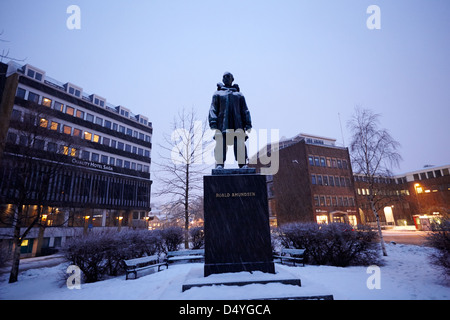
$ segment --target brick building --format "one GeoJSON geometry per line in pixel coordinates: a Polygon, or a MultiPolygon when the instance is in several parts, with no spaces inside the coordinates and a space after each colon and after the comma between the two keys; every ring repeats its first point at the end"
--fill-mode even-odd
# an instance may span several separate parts
{"type": "MultiPolygon", "coordinates": [[[[355,225],[361,222],[357,208],[353,177],[348,149],[336,145],[336,140],[322,137],[304,134],[300,134],[291,139],[280,141],[279,150],[279,171],[274,176],[267,176],[269,201],[269,210],[271,225],[276,226],[292,222],[316,222],[320,223],[345,222],[355,225]]],[[[250,165],[257,168],[261,165],[250,165]]]]}
{"type": "Polygon", "coordinates": [[[47,76],[45,71],[28,64],[22,65],[12,62],[8,64],[0,64],[0,244],[10,242],[13,232],[12,226],[18,225],[25,228],[40,217],[40,228],[34,227],[22,243],[22,254],[33,255],[41,249],[56,248],[76,232],[109,227],[146,227],[150,205],[151,180],[150,179],[152,124],[145,115],[136,115],[121,105],[113,105],[99,95],[86,93],[81,87],[69,82],[61,82],[47,76]],[[16,223],[17,211],[23,219],[16,223]]]}
{"type": "MultiPolygon", "coordinates": [[[[431,222],[437,219],[448,217],[450,213],[450,165],[442,166],[426,166],[421,169],[387,178],[379,177],[375,182],[380,197],[378,206],[381,223],[386,226],[400,226],[404,227],[409,226],[414,229],[423,230],[429,230],[431,222]]],[[[360,210],[360,214],[366,224],[375,224],[375,219],[367,203],[368,192],[367,187],[367,183],[363,177],[359,175],[355,175],[354,179],[357,196],[357,200],[360,210]]]]}

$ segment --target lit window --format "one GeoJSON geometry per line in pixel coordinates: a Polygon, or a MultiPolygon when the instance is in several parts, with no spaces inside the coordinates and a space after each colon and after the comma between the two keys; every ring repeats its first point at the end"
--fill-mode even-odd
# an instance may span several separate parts
{"type": "Polygon", "coordinates": [[[84,134],[84,139],[89,140],[89,141],[92,140],[92,133],[86,132],[84,134]]]}
{"type": "Polygon", "coordinates": [[[73,132],[73,136],[80,137],[81,137],[81,130],[76,128],[74,128],[73,132]]]}
{"type": "Polygon", "coordinates": [[[74,115],[74,111],[75,111],[73,107],[67,106],[66,109],[66,114],[68,114],[72,116],[74,115]]]}
{"type": "Polygon", "coordinates": [[[42,101],[42,105],[49,107],[51,107],[52,100],[44,97],[42,101]]]}
{"type": "Polygon", "coordinates": [[[84,119],[84,112],[80,110],[77,110],[76,113],[76,117],[83,119],[84,119]]]}
{"type": "Polygon", "coordinates": [[[77,155],[77,149],[73,148],[71,150],[71,156],[74,157],[77,155]]]}
{"type": "Polygon", "coordinates": [[[318,224],[327,224],[328,222],[328,217],[325,215],[319,215],[321,216],[316,216],[316,220],[318,224]]]}
{"type": "Polygon", "coordinates": [[[63,127],[63,132],[66,134],[70,135],[72,130],[72,127],[65,125],[63,127]]]}
{"type": "Polygon", "coordinates": [[[48,126],[48,120],[44,118],[41,118],[40,121],[40,126],[44,128],[47,128],[48,126]]]}
{"type": "Polygon", "coordinates": [[[69,151],[69,147],[65,146],[63,146],[63,153],[64,155],[68,155],[69,151]]]}
{"type": "Polygon", "coordinates": [[[93,142],[99,143],[100,139],[100,136],[95,134],[94,134],[93,138],[93,142]]]}
{"type": "Polygon", "coordinates": [[[53,130],[57,131],[59,127],[59,123],[52,121],[51,124],[50,129],[53,130]]]}

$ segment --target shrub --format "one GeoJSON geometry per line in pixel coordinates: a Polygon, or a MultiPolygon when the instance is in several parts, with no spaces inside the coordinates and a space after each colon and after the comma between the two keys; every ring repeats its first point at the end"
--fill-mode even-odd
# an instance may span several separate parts
{"type": "Polygon", "coordinates": [[[195,249],[199,249],[203,248],[204,244],[204,232],[202,227],[197,227],[190,229],[189,233],[190,233],[192,244],[192,248],[195,249]]]}
{"type": "Polygon", "coordinates": [[[443,268],[444,272],[448,277],[450,274],[450,219],[444,219],[438,222],[432,223],[432,231],[427,237],[427,243],[436,249],[436,253],[431,254],[431,259],[432,263],[443,268]]]}
{"type": "Polygon", "coordinates": [[[161,230],[161,236],[166,252],[169,251],[177,251],[181,243],[183,243],[184,237],[184,232],[182,228],[178,227],[171,227],[161,230]]]}
{"type": "Polygon", "coordinates": [[[103,233],[91,233],[82,237],[75,237],[66,242],[64,250],[65,256],[71,263],[79,267],[83,274],[85,282],[94,282],[100,280],[107,269],[107,264],[105,251],[108,251],[107,247],[110,246],[107,235],[103,233]]]}
{"type": "Polygon", "coordinates": [[[78,266],[83,273],[85,282],[94,282],[100,280],[106,275],[115,276],[119,274],[123,271],[122,260],[131,259],[162,252],[162,240],[159,232],[144,230],[137,231],[131,230],[111,231],[91,232],[87,235],[73,238],[67,241],[64,247],[64,253],[66,258],[73,264],[78,266]]]}
{"type": "Polygon", "coordinates": [[[282,245],[288,248],[304,248],[307,261],[313,264],[339,266],[344,267],[350,265],[364,265],[379,263],[378,243],[374,242],[377,236],[376,232],[366,227],[359,226],[356,230],[350,224],[336,223],[326,224],[306,223],[293,223],[280,228],[279,232],[282,245]]]}

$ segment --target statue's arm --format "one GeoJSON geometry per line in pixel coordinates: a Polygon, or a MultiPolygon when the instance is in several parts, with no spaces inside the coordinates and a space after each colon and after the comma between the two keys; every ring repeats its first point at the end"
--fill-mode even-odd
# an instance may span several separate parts
{"type": "Polygon", "coordinates": [[[242,95],[241,104],[241,117],[243,121],[243,126],[245,130],[248,130],[252,128],[252,124],[251,117],[250,113],[246,104],[245,98],[242,95]]]}
{"type": "Polygon", "coordinates": [[[208,120],[209,118],[209,124],[211,129],[218,129],[218,115],[219,111],[218,106],[219,106],[218,99],[217,95],[214,95],[212,99],[211,107],[210,108],[209,115],[208,120]]]}

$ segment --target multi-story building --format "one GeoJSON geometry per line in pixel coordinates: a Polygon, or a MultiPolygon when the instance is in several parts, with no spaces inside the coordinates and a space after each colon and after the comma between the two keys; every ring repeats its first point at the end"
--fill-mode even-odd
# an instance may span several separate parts
{"type": "MultiPolygon", "coordinates": [[[[388,226],[400,226],[404,227],[409,226],[416,229],[423,230],[429,230],[431,221],[442,218],[448,218],[450,211],[450,165],[445,165],[441,166],[426,166],[419,170],[393,176],[388,178],[384,177],[379,177],[373,182],[377,191],[378,203],[378,211],[380,218],[382,224],[388,226]]],[[[369,193],[367,181],[363,176],[355,174],[354,179],[360,213],[364,221],[369,224],[375,223],[375,219],[367,200],[369,193]]]]}
{"type": "Polygon", "coordinates": [[[268,185],[269,210],[271,225],[275,226],[293,222],[316,222],[320,223],[339,222],[345,222],[355,225],[361,222],[357,208],[355,191],[353,183],[353,177],[348,149],[336,145],[336,140],[307,134],[300,134],[291,139],[280,141],[279,146],[279,170],[275,175],[267,177],[268,185]]]}
{"type": "Polygon", "coordinates": [[[12,230],[9,217],[21,206],[20,212],[28,212],[28,218],[20,222],[24,228],[32,221],[36,211],[40,209],[40,228],[33,228],[23,246],[23,253],[35,253],[37,248],[58,246],[78,228],[86,232],[95,227],[146,227],[150,208],[150,194],[151,188],[150,171],[152,142],[152,124],[146,116],[133,114],[130,110],[120,105],[113,105],[101,96],[84,92],[82,87],[69,82],[64,83],[48,77],[44,71],[28,64],[22,66],[11,62],[0,66],[0,211],[2,235],[8,234],[8,227],[12,230]],[[37,229],[46,230],[40,234],[37,229]]]}

